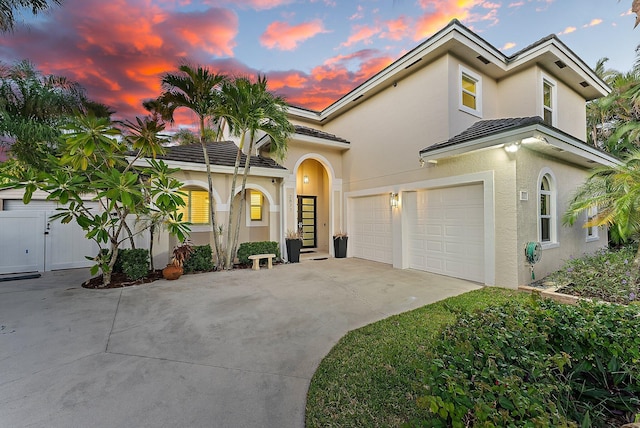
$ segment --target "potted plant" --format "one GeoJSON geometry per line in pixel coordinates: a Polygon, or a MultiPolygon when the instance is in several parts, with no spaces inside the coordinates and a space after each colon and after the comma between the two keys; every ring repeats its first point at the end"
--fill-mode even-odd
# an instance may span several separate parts
{"type": "Polygon", "coordinates": [[[298,263],[300,259],[300,253],[302,246],[302,238],[299,232],[291,230],[288,230],[286,236],[286,244],[288,260],[291,263],[298,263]]]}
{"type": "Polygon", "coordinates": [[[347,245],[348,235],[345,233],[339,232],[334,234],[333,238],[334,244],[334,252],[335,258],[346,258],[347,250],[347,245]]]}
{"type": "Polygon", "coordinates": [[[193,251],[193,247],[191,243],[185,240],[181,245],[174,247],[173,253],[172,260],[162,272],[165,279],[170,280],[174,280],[179,278],[183,273],[183,266],[185,261],[193,251]]]}

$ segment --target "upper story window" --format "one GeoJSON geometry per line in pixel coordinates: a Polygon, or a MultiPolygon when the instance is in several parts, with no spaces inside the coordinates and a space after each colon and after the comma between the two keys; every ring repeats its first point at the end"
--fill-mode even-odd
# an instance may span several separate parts
{"type": "Polygon", "coordinates": [[[474,115],[480,117],[482,116],[482,83],[481,76],[461,66],[460,69],[460,90],[459,109],[466,112],[474,115]]]}
{"type": "Polygon", "coordinates": [[[195,225],[202,225],[210,223],[209,208],[209,198],[208,191],[192,189],[182,189],[180,190],[186,194],[183,198],[186,205],[179,208],[178,213],[183,213],[183,220],[190,222],[195,225]]]}
{"type": "Polygon", "coordinates": [[[250,221],[262,221],[263,217],[263,196],[261,192],[255,191],[250,191],[250,221]]]}
{"type": "Polygon", "coordinates": [[[556,224],[556,184],[552,172],[546,167],[541,173],[538,189],[539,202],[538,211],[538,238],[544,247],[550,247],[552,243],[557,245],[556,224]]]}
{"type": "Polygon", "coordinates": [[[557,109],[556,106],[557,101],[556,98],[556,82],[546,76],[543,76],[542,81],[542,110],[541,115],[545,124],[552,126],[556,126],[557,109]]]}

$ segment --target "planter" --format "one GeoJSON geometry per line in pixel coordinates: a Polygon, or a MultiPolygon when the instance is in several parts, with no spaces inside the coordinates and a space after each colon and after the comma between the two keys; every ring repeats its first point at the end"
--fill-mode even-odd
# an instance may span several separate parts
{"type": "Polygon", "coordinates": [[[162,270],[162,272],[164,279],[169,280],[175,280],[179,278],[183,273],[183,268],[180,266],[176,266],[172,264],[170,264],[162,270]]]}
{"type": "Polygon", "coordinates": [[[289,263],[298,263],[300,259],[300,253],[302,246],[302,241],[299,239],[286,239],[286,244],[288,259],[289,263]]]}
{"type": "Polygon", "coordinates": [[[348,237],[335,237],[333,238],[334,242],[334,254],[335,258],[346,258],[347,250],[347,243],[348,237]]]}

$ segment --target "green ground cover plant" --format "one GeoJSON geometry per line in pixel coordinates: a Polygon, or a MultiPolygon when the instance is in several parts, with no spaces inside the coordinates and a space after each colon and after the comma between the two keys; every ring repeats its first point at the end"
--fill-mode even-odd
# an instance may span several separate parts
{"type": "Polygon", "coordinates": [[[560,292],[568,294],[622,304],[640,304],[640,289],[638,268],[633,266],[632,262],[636,251],[632,246],[626,246],[615,250],[602,249],[591,255],[569,260],[562,269],[548,276],[545,280],[555,283],[561,287],[560,292]]]}
{"type": "Polygon", "coordinates": [[[320,364],[312,380],[308,396],[306,422],[308,427],[347,426],[586,426],[609,426],[610,421],[632,420],[640,414],[639,391],[640,373],[640,315],[636,306],[585,304],[578,307],[561,305],[510,290],[485,288],[401,314],[347,333],[320,364]]]}
{"type": "Polygon", "coordinates": [[[486,288],[441,301],[415,310],[391,317],[350,332],[341,339],[320,364],[311,382],[307,400],[306,427],[379,427],[398,426],[421,415],[423,411],[416,404],[417,398],[426,394],[423,382],[424,359],[428,350],[435,346],[443,327],[455,321],[458,314],[485,308],[494,303],[510,301],[525,301],[530,297],[516,291],[496,288],[486,288]]]}

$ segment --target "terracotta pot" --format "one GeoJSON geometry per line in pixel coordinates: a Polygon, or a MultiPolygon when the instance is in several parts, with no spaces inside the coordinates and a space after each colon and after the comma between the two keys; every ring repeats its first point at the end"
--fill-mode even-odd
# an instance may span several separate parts
{"type": "Polygon", "coordinates": [[[170,264],[162,270],[163,277],[167,280],[175,280],[179,278],[183,273],[183,269],[182,267],[173,265],[174,264],[170,264]]]}

